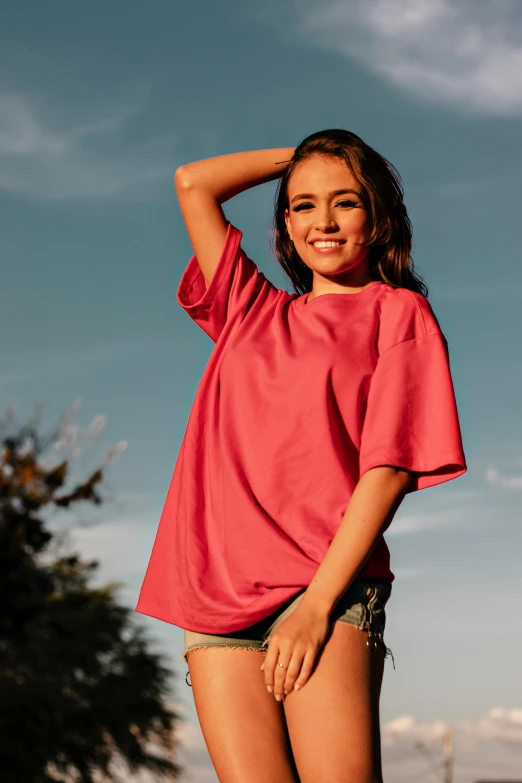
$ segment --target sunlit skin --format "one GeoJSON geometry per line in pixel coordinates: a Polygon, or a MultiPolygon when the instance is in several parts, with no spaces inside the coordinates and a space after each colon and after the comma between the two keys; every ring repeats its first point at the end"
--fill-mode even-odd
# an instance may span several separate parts
{"type": "Polygon", "coordinates": [[[285,220],[288,233],[301,259],[313,271],[313,286],[307,301],[323,294],[338,293],[356,293],[372,284],[374,280],[369,273],[368,248],[356,245],[368,238],[371,227],[368,214],[364,208],[361,199],[361,188],[350,170],[342,159],[315,155],[299,164],[291,176],[288,185],[288,195],[289,209],[285,209],[285,220]],[[316,252],[310,243],[317,238],[323,238],[345,240],[345,244],[333,253],[324,256],[316,252]],[[352,191],[332,196],[333,191],[342,190],[352,191]],[[306,198],[297,197],[301,194],[314,194],[306,198]]]}

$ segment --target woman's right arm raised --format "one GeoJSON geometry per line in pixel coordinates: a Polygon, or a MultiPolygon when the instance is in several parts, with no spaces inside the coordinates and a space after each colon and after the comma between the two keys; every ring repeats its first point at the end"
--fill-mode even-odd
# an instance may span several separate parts
{"type": "Polygon", "coordinates": [[[227,228],[225,215],[220,205],[246,189],[279,178],[292,156],[295,148],[276,148],[235,153],[197,161],[180,166],[175,173],[174,180],[180,208],[193,249],[205,280],[208,286],[215,271],[223,250],[227,228]]]}

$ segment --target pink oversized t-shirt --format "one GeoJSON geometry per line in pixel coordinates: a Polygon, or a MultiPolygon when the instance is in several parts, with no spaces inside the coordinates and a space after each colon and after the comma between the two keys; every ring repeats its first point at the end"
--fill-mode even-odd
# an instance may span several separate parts
{"type": "MultiPolygon", "coordinates": [[[[196,393],[174,470],[136,610],[188,630],[211,634],[233,632],[258,622],[310,584],[338,528],[359,478],[372,467],[390,465],[414,472],[408,493],[459,477],[466,469],[446,340],[428,301],[420,294],[376,281],[358,294],[321,294],[307,303],[306,297],[275,287],[246,254],[241,246],[242,232],[228,222],[225,246],[208,288],[194,255],[182,275],[177,294],[178,303],[215,344],[196,393]]],[[[357,578],[394,579],[387,544],[382,536],[357,578]]]]}

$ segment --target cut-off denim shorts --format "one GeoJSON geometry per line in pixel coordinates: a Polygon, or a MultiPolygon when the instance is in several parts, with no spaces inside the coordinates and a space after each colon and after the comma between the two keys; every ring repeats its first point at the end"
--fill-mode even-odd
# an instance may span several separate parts
{"type": "MultiPolygon", "coordinates": [[[[337,602],[330,616],[331,623],[336,621],[349,624],[368,634],[367,645],[370,651],[375,650],[379,644],[385,648],[385,658],[390,654],[395,668],[392,650],[386,647],[383,636],[386,622],[385,606],[391,594],[393,584],[388,580],[380,580],[368,579],[363,581],[354,581],[337,602]]],[[[184,651],[179,660],[184,660],[188,664],[187,657],[189,652],[197,648],[218,647],[233,649],[240,648],[266,652],[272,635],[297,606],[303,597],[306,587],[285,602],[269,616],[249,627],[228,633],[210,635],[189,630],[184,630],[184,651]]],[[[191,685],[187,679],[189,672],[186,674],[186,684],[191,685]]]]}

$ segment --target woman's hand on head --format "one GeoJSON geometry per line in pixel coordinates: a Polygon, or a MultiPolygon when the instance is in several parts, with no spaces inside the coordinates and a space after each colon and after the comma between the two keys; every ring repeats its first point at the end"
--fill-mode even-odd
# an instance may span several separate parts
{"type": "Polygon", "coordinates": [[[269,692],[273,692],[275,697],[280,696],[282,700],[287,693],[302,688],[308,680],[313,670],[317,658],[328,636],[330,628],[329,616],[325,613],[311,609],[303,605],[298,605],[295,609],[279,626],[270,639],[266,657],[262,667],[265,683],[269,692]],[[278,663],[283,663],[286,668],[282,668],[278,663]]]}

